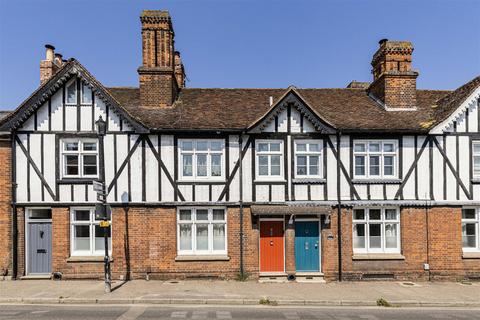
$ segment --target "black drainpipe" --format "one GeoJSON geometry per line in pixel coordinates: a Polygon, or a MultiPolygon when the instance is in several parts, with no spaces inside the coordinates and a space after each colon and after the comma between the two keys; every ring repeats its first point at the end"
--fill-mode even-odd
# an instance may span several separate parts
{"type": "Polygon", "coordinates": [[[341,192],[340,159],[340,146],[341,132],[337,132],[337,203],[337,229],[338,251],[338,279],[341,283],[342,279],[342,243],[341,226],[342,222],[341,217],[341,192]]]}
{"type": "Polygon", "coordinates": [[[239,205],[240,233],[240,277],[243,278],[244,276],[243,253],[243,186],[242,179],[243,181],[242,148],[242,134],[240,134],[239,137],[239,162],[240,160],[239,167],[239,205]]]}
{"type": "Polygon", "coordinates": [[[16,160],[15,137],[15,132],[11,132],[11,178],[12,182],[11,187],[12,209],[12,279],[17,279],[18,267],[18,223],[17,219],[16,196],[16,160]]]}

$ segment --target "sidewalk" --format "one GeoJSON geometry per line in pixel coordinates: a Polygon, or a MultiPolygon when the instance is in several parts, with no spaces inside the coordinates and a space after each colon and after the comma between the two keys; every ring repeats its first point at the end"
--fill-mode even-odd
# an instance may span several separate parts
{"type": "Polygon", "coordinates": [[[413,307],[417,306],[460,307],[480,307],[480,282],[465,283],[423,282],[416,283],[390,282],[372,282],[312,283],[267,283],[227,281],[149,281],[139,280],[127,282],[115,282],[113,286],[114,292],[105,295],[103,281],[62,281],[40,280],[20,280],[18,281],[0,281],[0,303],[63,304],[183,304],[250,305],[262,304],[281,305],[350,306],[376,306],[378,299],[384,299],[392,305],[413,307]]]}

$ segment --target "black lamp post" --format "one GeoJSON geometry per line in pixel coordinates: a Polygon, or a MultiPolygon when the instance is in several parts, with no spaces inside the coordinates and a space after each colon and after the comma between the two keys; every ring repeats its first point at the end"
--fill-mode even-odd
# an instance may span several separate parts
{"type": "Polygon", "coordinates": [[[99,141],[99,181],[102,185],[102,194],[100,195],[101,201],[101,205],[102,221],[101,226],[104,230],[104,244],[105,248],[104,265],[105,292],[107,293],[111,292],[111,285],[110,262],[108,248],[108,229],[109,225],[108,221],[106,205],[105,171],[104,146],[104,137],[106,134],[107,128],[107,124],[101,117],[95,122],[99,141]]]}

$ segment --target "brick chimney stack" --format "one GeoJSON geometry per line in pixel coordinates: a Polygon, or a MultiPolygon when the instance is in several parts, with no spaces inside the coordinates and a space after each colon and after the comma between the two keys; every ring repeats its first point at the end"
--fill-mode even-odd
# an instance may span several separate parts
{"type": "Polygon", "coordinates": [[[181,88],[185,87],[185,73],[184,66],[181,59],[180,52],[176,51],[175,52],[174,64],[175,66],[175,75],[178,86],[181,88]]]}
{"type": "Polygon", "coordinates": [[[142,51],[143,61],[142,66],[138,68],[140,87],[140,94],[141,106],[150,108],[171,106],[175,100],[181,87],[183,87],[184,79],[183,67],[179,54],[177,60],[174,48],[174,33],[170,16],[168,11],[152,10],[144,10],[141,14],[140,18],[142,26],[142,51]]]}
{"type": "Polygon", "coordinates": [[[62,55],[59,53],[55,53],[55,47],[49,44],[45,44],[46,51],[46,55],[45,60],[40,61],[40,84],[44,84],[47,81],[61,68],[63,64],[62,55]]]}
{"type": "Polygon", "coordinates": [[[372,65],[373,81],[367,90],[371,95],[382,102],[386,108],[414,109],[417,105],[416,96],[416,79],[418,75],[417,71],[412,70],[412,53],[414,49],[411,42],[403,41],[390,41],[387,39],[383,39],[379,42],[380,46],[374,55],[371,64],[372,65]]]}

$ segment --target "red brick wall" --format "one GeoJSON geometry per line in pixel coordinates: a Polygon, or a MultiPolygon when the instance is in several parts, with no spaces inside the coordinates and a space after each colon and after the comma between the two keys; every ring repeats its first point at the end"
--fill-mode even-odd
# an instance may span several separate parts
{"type": "Polygon", "coordinates": [[[11,144],[9,140],[0,140],[0,162],[1,166],[0,175],[0,279],[4,276],[12,276],[12,247],[11,243],[12,235],[12,221],[11,198],[11,144]]]}
{"type": "MultiPolygon", "coordinates": [[[[461,208],[445,207],[428,208],[428,233],[427,231],[426,208],[402,208],[401,213],[401,254],[406,258],[402,260],[353,260],[352,233],[352,209],[342,209],[342,267],[344,280],[362,279],[365,275],[391,274],[395,279],[404,280],[416,280],[441,279],[454,280],[463,279],[469,276],[473,277],[480,276],[480,259],[462,259],[461,221],[461,208]],[[430,273],[424,270],[424,264],[428,262],[430,266],[430,273]],[[427,249],[427,233],[429,242],[427,249]]],[[[338,276],[337,225],[337,217],[336,210],[333,211],[330,228],[322,230],[322,266],[326,279],[335,280],[338,276]],[[331,240],[326,239],[330,234],[335,238],[331,240]]]]}

